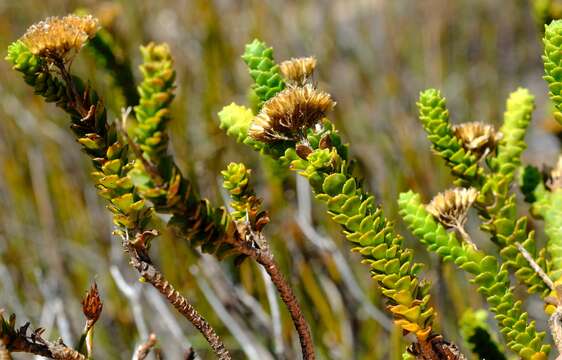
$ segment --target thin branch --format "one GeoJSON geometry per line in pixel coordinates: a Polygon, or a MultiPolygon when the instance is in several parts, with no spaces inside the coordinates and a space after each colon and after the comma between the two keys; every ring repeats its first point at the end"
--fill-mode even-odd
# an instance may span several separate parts
{"type": "Polygon", "coordinates": [[[167,280],[154,265],[146,252],[139,252],[127,239],[124,245],[130,257],[130,264],[137,270],[144,280],[156,288],[161,294],[165,296],[169,303],[201,332],[219,358],[219,360],[230,360],[231,358],[222,341],[211,326],[197,311],[186,298],[181,295],[167,280]]]}
{"type": "Polygon", "coordinates": [[[1,316],[0,310],[0,343],[5,357],[6,352],[10,353],[23,352],[38,355],[52,359],[59,360],[86,360],[86,357],[75,350],[66,346],[60,339],[55,342],[48,341],[42,338],[44,331],[42,328],[37,328],[28,335],[29,322],[16,329],[15,324],[16,319],[13,314],[8,321],[1,316]]]}
{"type": "MultiPolygon", "coordinates": [[[[237,230],[233,237],[225,237],[224,241],[232,245],[238,252],[251,258],[262,266],[271,279],[288,310],[299,337],[302,353],[305,360],[315,360],[314,345],[309,326],[305,319],[297,299],[292,289],[283,276],[267,244],[268,243],[261,232],[250,228],[249,224],[235,221],[237,230]]],[[[225,203],[228,203],[225,198],[225,203]]]]}
{"type": "Polygon", "coordinates": [[[152,333],[153,334],[150,334],[147,340],[139,346],[133,357],[133,360],[145,360],[148,355],[152,349],[152,348],[156,346],[157,342],[157,340],[156,335],[152,333]]]}
{"type": "Polygon", "coordinates": [[[274,346],[275,352],[278,358],[283,358],[285,353],[284,344],[282,336],[282,326],[279,305],[275,293],[274,286],[272,282],[264,268],[263,267],[260,269],[265,284],[266,292],[267,297],[271,313],[271,326],[273,331],[274,341],[274,346]]]}
{"type": "Polygon", "coordinates": [[[539,276],[548,287],[553,291],[556,289],[553,282],[543,269],[538,265],[530,253],[517,241],[515,244],[517,248],[522,255],[532,268],[539,276]]]}
{"type": "MultiPolygon", "coordinates": [[[[314,346],[309,326],[305,319],[297,299],[293,292],[291,287],[287,282],[281,272],[272,254],[268,248],[260,249],[256,248],[244,241],[238,241],[232,243],[240,253],[248,256],[263,266],[277,290],[282,300],[285,304],[290,314],[298,334],[304,359],[309,360],[315,359],[314,346]]],[[[258,243],[265,243],[265,241],[261,241],[258,243]]]]}
{"type": "Polygon", "coordinates": [[[238,341],[249,360],[271,360],[272,358],[270,354],[265,349],[258,347],[256,339],[244,329],[235,318],[225,307],[213,291],[206,280],[202,276],[198,275],[198,270],[195,266],[190,268],[191,273],[195,275],[195,278],[199,287],[219,317],[224,320],[224,324],[238,341]]]}
{"type": "Polygon", "coordinates": [[[159,319],[166,330],[170,332],[177,342],[183,344],[187,344],[187,349],[191,349],[192,347],[191,343],[184,334],[181,327],[174,317],[172,313],[167,306],[165,302],[157,290],[153,288],[149,288],[147,292],[145,293],[146,299],[152,306],[157,313],[159,319]]]}

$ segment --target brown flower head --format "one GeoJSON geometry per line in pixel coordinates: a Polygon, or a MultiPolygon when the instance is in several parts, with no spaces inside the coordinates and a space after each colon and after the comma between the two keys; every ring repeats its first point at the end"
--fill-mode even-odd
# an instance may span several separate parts
{"type": "Polygon", "coordinates": [[[102,311],[103,305],[97,288],[97,284],[95,282],[91,287],[82,301],[82,309],[85,316],[88,322],[88,327],[92,327],[97,321],[102,311]]]}
{"type": "Polygon", "coordinates": [[[269,143],[281,140],[296,140],[304,137],[304,132],[313,126],[324,117],[326,113],[334,107],[335,103],[328,93],[318,90],[309,84],[299,87],[294,87],[288,88],[279,93],[264,104],[260,112],[254,119],[249,130],[249,135],[253,138],[260,141],[269,143]]]}
{"type": "Polygon", "coordinates": [[[433,199],[426,207],[427,211],[431,214],[443,225],[448,228],[456,228],[465,224],[467,215],[469,209],[476,199],[478,193],[476,189],[472,188],[454,188],[438,194],[433,199]]]}
{"type": "Polygon", "coordinates": [[[46,59],[51,62],[60,61],[66,61],[83,47],[87,41],[93,37],[99,29],[98,20],[90,15],[84,16],[72,15],[68,15],[64,17],[50,17],[45,20],[35,24],[30,27],[21,39],[33,54],[46,59]]]}
{"type": "Polygon", "coordinates": [[[313,57],[305,57],[301,58],[295,58],[285,61],[280,64],[280,70],[283,76],[288,82],[291,85],[304,85],[306,82],[312,75],[316,66],[317,60],[313,57]]]}
{"type": "Polygon", "coordinates": [[[556,165],[552,170],[547,184],[549,189],[553,191],[557,189],[562,189],[562,155],[560,155],[558,159],[558,161],[556,165]]]}
{"type": "Polygon", "coordinates": [[[484,154],[486,150],[491,151],[495,149],[497,144],[502,137],[501,132],[496,132],[493,126],[480,122],[468,122],[452,126],[455,134],[461,141],[464,148],[476,154],[480,155],[484,154]]]}

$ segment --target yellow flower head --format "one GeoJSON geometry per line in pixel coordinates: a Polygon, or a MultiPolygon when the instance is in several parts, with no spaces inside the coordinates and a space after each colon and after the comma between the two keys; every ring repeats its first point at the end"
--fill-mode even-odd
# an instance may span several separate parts
{"type": "Polygon", "coordinates": [[[254,119],[249,130],[249,135],[253,138],[260,141],[269,143],[281,140],[296,140],[304,136],[306,129],[311,128],[323,118],[327,112],[334,108],[335,103],[328,93],[318,90],[309,84],[303,86],[287,88],[266,102],[263,106],[260,112],[254,119]]]}
{"type": "Polygon", "coordinates": [[[313,73],[316,66],[317,60],[313,57],[304,57],[302,58],[295,58],[285,61],[280,64],[280,70],[283,76],[288,82],[291,85],[304,85],[308,79],[310,79],[313,73]]]}
{"type": "Polygon", "coordinates": [[[476,154],[482,155],[487,150],[491,151],[494,150],[497,144],[502,137],[502,134],[498,132],[490,125],[480,122],[470,122],[466,123],[460,124],[452,126],[455,134],[461,141],[464,148],[476,154]]]}
{"type": "Polygon", "coordinates": [[[69,60],[69,56],[76,54],[85,44],[85,43],[95,35],[99,28],[98,20],[90,15],[84,16],[68,15],[64,17],[50,17],[45,20],[35,24],[30,27],[21,39],[28,48],[33,54],[52,62],[69,60]]]}
{"type": "Polygon", "coordinates": [[[477,190],[473,188],[453,188],[455,189],[450,189],[436,195],[430,203],[426,206],[426,210],[436,218],[443,225],[448,228],[456,228],[464,226],[467,218],[467,214],[469,209],[475,201],[478,194],[477,190]]]}

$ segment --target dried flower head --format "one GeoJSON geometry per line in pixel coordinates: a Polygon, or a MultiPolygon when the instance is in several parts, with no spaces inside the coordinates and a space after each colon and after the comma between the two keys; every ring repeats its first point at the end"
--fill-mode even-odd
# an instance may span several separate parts
{"type": "Polygon", "coordinates": [[[476,199],[478,193],[476,189],[472,188],[453,188],[438,194],[432,200],[426,207],[427,211],[432,214],[435,218],[445,226],[451,228],[462,225],[466,222],[467,212],[476,199]]]}
{"type": "Polygon", "coordinates": [[[467,218],[468,211],[478,196],[477,190],[473,188],[454,188],[446,191],[435,196],[430,203],[426,206],[426,210],[431,214],[443,225],[447,228],[458,230],[464,241],[476,248],[470,237],[464,229],[467,218]]]}
{"type": "Polygon", "coordinates": [[[560,155],[558,159],[558,161],[556,165],[552,170],[550,174],[550,177],[548,181],[548,188],[552,191],[556,190],[557,189],[562,189],[562,155],[560,155]]]}
{"type": "Polygon", "coordinates": [[[501,132],[496,132],[493,126],[480,122],[469,122],[461,124],[454,125],[453,130],[455,134],[461,141],[464,148],[476,154],[482,155],[486,153],[486,151],[490,151],[494,150],[497,144],[502,137],[501,132]]]}
{"type": "Polygon", "coordinates": [[[95,35],[99,28],[98,20],[90,15],[83,16],[73,15],[68,15],[64,17],[50,17],[45,20],[31,26],[21,39],[33,54],[51,61],[66,61],[71,56],[79,51],[85,44],[90,39],[95,35]]]}
{"type": "Polygon", "coordinates": [[[317,60],[313,57],[304,57],[302,58],[295,58],[285,61],[280,64],[280,69],[283,76],[289,83],[291,85],[304,85],[308,79],[310,79],[313,73],[316,66],[317,60]]]}
{"type": "Polygon", "coordinates": [[[95,282],[91,287],[82,301],[82,309],[88,323],[87,327],[91,328],[97,321],[102,311],[103,305],[98,290],[97,285],[95,282]]]}
{"type": "Polygon", "coordinates": [[[300,87],[296,87],[288,88],[279,93],[264,104],[260,112],[254,119],[249,130],[249,135],[255,139],[264,142],[273,142],[281,140],[296,140],[304,137],[306,129],[311,128],[327,114],[336,105],[328,93],[318,90],[309,84],[300,87]]]}

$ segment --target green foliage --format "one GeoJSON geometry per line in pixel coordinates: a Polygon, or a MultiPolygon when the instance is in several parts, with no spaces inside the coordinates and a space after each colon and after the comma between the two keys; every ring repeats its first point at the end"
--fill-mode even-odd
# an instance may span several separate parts
{"type": "Polygon", "coordinates": [[[272,97],[280,91],[284,89],[285,85],[280,72],[279,67],[275,62],[273,56],[273,49],[269,47],[263,42],[256,39],[254,41],[246,45],[245,51],[242,57],[249,69],[251,76],[255,82],[253,86],[254,93],[260,100],[259,108],[266,101],[272,97]]]}
{"type": "Polygon", "coordinates": [[[156,211],[173,214],[168,225],[173,228],[178,236],[187,239],[193,247],[201,247],[202,251],[215,254],[220,257],[226,256],[232,247],[223,241],[233,230],[226,208],[214,208],[207,199],[201,199],[189,180],[184,177],[168,152],[168,136],[166,132],[166,126],[170,119],[170,106],[173,99],[175,73],[168,45],[151,43],[141,49],[144,63],[140,66],[144,81],[138,86],[140,102],[135,108],[135,113],[138,123],[134,130],[134,146],[138,147],[136,152],[140,157],[128,168],[127,177],[143,198],[149,200],[156,211]]]}
{"type": "Polygon", "coordinates": [[[36,93],[44,97],[46,101],[53,101],[70,115],[72,129],[83,149],[90,157],[96,170],[93,174],[98,189],[101,196],[110,202],[108,208],[113,212],[115,224],[126,229],[143,228],[151,218],[151,211],[135,191],[132,183],[127,174],[132,165],[128,159],[127,146],[120,141],[114,126],[109,126],[107,122],[107,114],[102,102],[94,90],[84,88],[79,78],[73,78],[73,85],[81,96],[82,108],[87,110],[88,114],[81,114],[69,105],[77,99],[70,100],[66,87],[61,81],[54,77],[42,63],[41,59],[31,54],[22,42],[18,41],[11,45],[7,59],[13,64],[13,68],[23,73],[25,81],[34,88],[36,93]]]}
{"type": "Polygon", "coordinates": [[[550,262],[549,275],[553,281],[558,282],[561,280],[562,276],[562,189],[557,189],[549,194],[548,199],[548,204],[543,215],[545,224],[545,232],[547,236],[547,250],[549,254],[550,262]]]}
{"type": "Polygon", "coordinates": [[[545,266],[544,252],[537,254],[533,231],[527,231],[527,217],[518,217],[515,196],[510,190],[515,171],[521,164],[520,156],[526,147],[524,138],[534,107],[534,98],[527,89],[520,88],[509,95],[501,131],[503,136],[499,142],[496,154],[492,154],[487,158],[490,172],[485,172],[483,167],[479,166],[476,157],[462,147],[461,142],[455,135],[449,122],[449,115],[444,99],[438,90],[430,89],[422,92],[418,104],[420,119],[435,152],[446,161],[460,184],[473,186],[481,192],[478,198],[479,205],[479,213],[483,221],[482,229],[491,234],[492,240],[500,246],[500,254],[504,263],[513,269],[518,280],[522,283],[526,284],[530,293],[538,293],[545,296],[550,290],[518,250],[516,244],[521,244],[533,257],[539,265],[545,266]]]}
{"type": "Polygon", "coordinates": [[[510,288],[509,275],[505,264],[500,265],[495,257],[475,249],[471,246],[458,241],[454,233],[446,231],[444,227],[436,222],[431,214],[427,212],[418,195],[411,191],[400,195],[399,202],[401,215],[411,231],[429,250],[436,253],[445,261],[451,261],[475,277],[471,280],[478,285],[478,290],[487,300],[501,328],[502,333],[506,339],[508,347],[524,359],[546,359],[551,347],[543,344],[544,332],[537,332],[534,321],[528,322],[528,315],[521,308],[522,302],[515,299],[513,292],[510,288]]]}
{"type": "Polygon", "coordinates": [[[173,68],[173,61],[167,44],[159,44],[151,43],[140,48],[143,58],[143,64],[139,67],[144,79],[138,87],[138,92],[140,96],[139,105],[134,108],[138,124],[135,130],[135,142],[139,144],[145,158],[154,164],[158,165],[161,159],[167,152],[168,137],[165,131],[166,124],[170,119],[170,111],[169,107],[174,97],[174,88],[175,72],[173,68]]]}
{"type": "Polygon", "coordinates": [[[429,89],[420,93],[419,100],[417,104],[419,112],[419,117],[424,128],[428,135],[428,139],[432,144],[432,148],[438,156],[444,159],[446,163],[451,169],[453,174],[459,178],[463,184],[479,184],[482,180],[483,170],[478,164],[476,156],[463,148],[461,142],[454,134],[449,119],[449,112],[446,106],[446,100],[437,89],[429,89]]]}
{"type": "Polygon", "coordinates": [[[431,332],[432,321],[435,314],[434,310],[430,305],[429,284],[416,278],[422,266],[413,261],[413,251],[404,247],[402,237],[395,232],[393,225],[383,214],[382,209],[375,205],[374,198],[362,189],[359,182],[350,174],[347,164],[342,160],[334,149],[317,149],[308,156],[307,160],[295,159],[290,165],[302,175],[308,178],[316,193],[316,198],[325,203],[333,220],[341,225],[348,240],[354,244],[352,251],[359,252],[363,257],[363,262],[370,266],[372,276],[381,287],[381,291],[389,300],[388,308],[396,318],[395,322],[405,330],[416,333],[417,337],[424,338],[431,332]]]}
{"type": "Polygon", "coordinates": [[[21,72],[23,75],[24,81],[34,89],[34,93],[43,97],[46,102],[54,102],[60,107],[68,111],[67,104],[68,100],[67,91],[65,86],[62,81],[55,77],[46,70],[46,63],[40,58],[32,54],[22,41],[18,40],[9,46],[6,58],[12,65],[14,70],[21,72]]]}
{"type": "Polygon", "coordinates": [[[540,171],[535,167],[531,165],[527,165],[522,169],[520,177],[520,189],[524,196],[526,202],[530,203],[534,203],[537,199],[535,194],[535,190],[542,182],[542,175],[540,171]]]}
{"type": "Polygon", "coordinates": [[[255,195],[249,186],[250,172],[243,163],[230,163],[227,168],[221,172],[224,180],[223,185],[232,199],[231,205],[235,211],[231,213],[232,217],[238,220],[245,218],[247,214],[248,202],[249,198],[255,195]]]}
{"type": "Polygon", "coordinates": [[[527,89],[519,88],[509,96],[501,130],[503,137],[498,144],[497,156],[490,159],[489,164],[492,172],[486,175],[486,179],[480,191],[479,202],[481,206],[479,213],[483,221],[482,229],[489,233],[494,241],[500,246],[500,254],[504,263],[513,269],[518,280],[527,285],[529,293],[538,293],[544,296],[550,291],[546,285],[517,248],[516,244],[521,244],[533,257],[542,268],[546,267],[544,251],[537,253],[533,230],[528,232],[527,227],[528,220],[526,216],[518,217],[516,195],[510,191],[516,170],[521,166],[521,155],[526,147],[525,134],[531,119],[531,115],[534,108],[534,98],[527,89]]]}
{"type": "Polygon", "coordinates": [[[521,164],[521,155],[526,148],[525,137],[526,132],[531,120],[532,113],[535,107],[534,98],[528,90],[523,88],[519,88],[511,93],[507,101],[503,124],[500,130],[503,136],[498,145],[498,155],[490,160],[490,166],[495,175],[501,177],[507,184],[512,181],[515,171],[521,164]]]}
{"type": "MultiPolygon", "coordinates": [[[[318,199],[325,203],[333,220],[341,225],[348,240],[354,244],[352,251],[359,252],[363,257],[363,262],[369,266],[374,280],[381,286],[382,292],[389,300],[388,309],[395,317],[395,322],[406,331],[415,333],[420,339],[426,339],[431,332],[435,310],[430,306],[429,283],[419,280],[417,276],[422,266],[414,262],[412,250],[404,247],[403,238],[395,232],[393,225],[383,214],[382,209],[375,205],[374,197],[363,190],[359,181],[352,176],[347,157],[347,146],[342,144],[340,136],[334,129],[330,122],[325,120],[321,132],[309,131],[307,142],[313,150],[306,159],[298,157],[294,148],[288,148],[280,161],[290,163],[290,168],[308,179],[318,199]],[[329,139],[330,147],[321,149],[322,139],[329,139]]],[[[235,127],[231,126],[226,129],[231,130],[229,134],[245,141],[242,131],[231,131],[235,127]]],[[[231,120],[223,112],[221,119],[231,120]]],[[[230,105],[227,111],[237,110],[230,105]]],[[[266,148],[272,145],[262,144],[266,148]]]]}
{"type": "Polygon", "coordinates": [[[553,20],[550,24],[545,26],[545,35],[543,39],[544,49],[543,59],[545,75],[544,76],[549,88],[549,95],[554,104],[556,110],[554,114],[555,119],[562,124],[562,56],[560,50],[562,43],[562,20],[553,20]]]}
{"type": "Polygon", "coordinates": [[[487,311],[482,309],[474,311],[472,309],[468,309],[463,315],[460,322],[461,329],[461,333],[471,351],[477,355],[479,359],[496,360],[506,360],[503,350],[499,345],[493,335],[486,321],[487,319],[487,311]]]}
{"type": "Polygon", "coordinates": [[[281,141],[277,143],[267,145],[248,136],[248,131],[254,117],[254,115],[250,109],[233,103],[222,108],[222,110],[218,113],[219,121],[219,127],[225,131],[227,135],[233,137],[238,142],[246,145],[263,154],[271,156],[276,159],[279,159],[291,145],[291,143],[281,141]]]}
{"type": "Polygon", "coordinates": [[[534,205],[535,212],[544,219],[545,231],[547,238],[546,248],[549,256],[548,276],[556,283],[560,283],[562,276],[562,189],[555,189],[550,192],[544,192],[534,205]]]}

